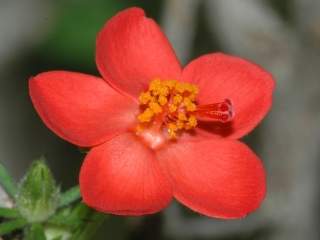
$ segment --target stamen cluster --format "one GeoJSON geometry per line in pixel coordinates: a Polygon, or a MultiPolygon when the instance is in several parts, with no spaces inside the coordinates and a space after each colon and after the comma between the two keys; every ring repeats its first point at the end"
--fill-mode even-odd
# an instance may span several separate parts
{"type": "Polygon", "coordinates": [[[189,130],[195,128],[197,125],[197,120],[195,114],[197,107],[195,103],[196,96],[198,93],[198,89],[196,85],[183,82],[179,82],[175,80],[164,80],[156,79],[151,82],[147,91],[141,93],[139,97],[139,101],[142,113],[138,115],[138,119],[139,123],[138,130],[142,130],[150,127],[157,126],[162,129],[165,128],[170,139],[176,138],[178,133],[184,130],[189,130]]]}

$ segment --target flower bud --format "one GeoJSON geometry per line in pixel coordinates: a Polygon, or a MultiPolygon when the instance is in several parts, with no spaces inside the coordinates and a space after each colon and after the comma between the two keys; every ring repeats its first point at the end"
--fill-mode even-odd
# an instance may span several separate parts
{"type": "Polygon", "coordinates": [[[59,189],[56,184],[51,172],[43,160],[41,159],[33,163],[21,182],[18,191],[16,202],[21,215],[29,222],[41,222],[47,220],[55,211],[58,205],[59,201],[59,189]]]}

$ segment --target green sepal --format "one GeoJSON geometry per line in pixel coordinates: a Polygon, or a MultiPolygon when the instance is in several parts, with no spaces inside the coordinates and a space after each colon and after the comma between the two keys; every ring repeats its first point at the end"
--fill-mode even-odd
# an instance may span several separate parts
{"type": "Polygon", "coordinates": [[[20,213],[27,221],[31,223],[40,222],[47,220],[56,210],[58,206],[59,202],[59,189],[56,185],[55,181],[50,170],[45,163],[43,158],[39,160],[34,162],[22,180],[19,187],[17,196],[16,201],[17,207],[20,213]]]}

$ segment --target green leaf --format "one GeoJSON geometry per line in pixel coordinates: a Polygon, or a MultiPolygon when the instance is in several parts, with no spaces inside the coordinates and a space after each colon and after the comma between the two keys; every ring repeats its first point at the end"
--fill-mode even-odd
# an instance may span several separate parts
{"type": "Polygon", "coordinates": [[[71,208],[63,208],[50,218],[47,222],[52,225],[59,227],[62,227],[73,228],[83,222],[81,218],[75,215],[71,214],[71,208]]]}
{"type": "Polygon", "coordinates": [[[20,217],[19,211],[15,208],[6,208],[0,207],[0,217],[7,218],[16,218],[20,217]]]}
{"type": "Polygon", "coordinates": [[[90,215],[91,216],[88,216],[87,222],[82,229],[78,229],[78,230],[73,236],[71,239],[72,240],[86,240],[95,239],[93,238],[97,232],[97,229],[102,225],[106,218],[106,215],[93,211],[95,210],[90,210],[92,211],[90,215]]]}
{"type": "Polygon", "coordinates": [[[0,236],[7,234],[15,230],[22,228],[27,225],[27,221],[24,219],[20,218],[20,219],[13,220],[5,222],[1,224],[0,225],[0,236]]]}
{"type": "Polygon", "coordinates": [[[65,237],[61,238],[66,240],[65,236],[70,236],[66,239],[70,239],[70,237],[77,233],[79,229],[83,230],[88,222],[88,217],[91,213],[92,210],[90,209],[82,203],[78,203],[73,207],[63,208],[59,211],[47,221],[46,234],[48,236],[52,236],[57,237],[61,235],[65,237]]]}
{"type": "Polygon", "coordinates": [[[26,240],[46,240],[46,236],[45,235],[43,226],[40,224],[32,224],[28,232],[27,231],[27,235],[25,239],[26,240]]]}
{"type": "Polygon", "coordinates": [[[8,195],[14,199],[15,196],[17,191],[17,187],[13,179],[4,166],[0,162],[0,183],[4,189],[8,194],[8,195]]]}
{"type": "Polygon", "coordinates": [[[106,215],[105,215],[94,210],[88,207],[82,203],[79,203],[74,209],[70,215],[72,220],[73,219],[75,220],[74,221],[81,220],[80,222],[78,221],[76,225],[75,226],[71,240],[87,240],[94,239],[94,235],[106,218],[106,215]]]}
{"type": "Polygon", "coordinates": [[[75,201],[76,201],[81,198],[80,193],[80,191],[79,186],[76,186],[61,194],[59,205],[59,207],[63,207],[68,205],[75,201]]]}
{"type": "Polygon", "coordinates": [[[70,218],[79,219],[83,220],[84,219],[89,215],[92,210],[84,204],[82,203],[77,204],[76,206],[72,211],[70,215],[70,218]]]}
{"type": "Polygon", "coordinates": [[[83,226],[87,221],[88,215],[91,215],[90,214],[92,210],[82,203],[78,203],[75,207],[71,208],[64,208],[59,211],[48,220],[48,223],[56,226],[63,227],[74,228],[72,229],[78,228],[82,228],[83,226]]]}

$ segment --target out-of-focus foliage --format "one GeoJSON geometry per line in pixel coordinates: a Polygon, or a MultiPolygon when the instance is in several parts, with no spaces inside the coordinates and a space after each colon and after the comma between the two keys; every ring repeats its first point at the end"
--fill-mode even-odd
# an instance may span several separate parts
{"type": "Polygon", "coordinates": [[[149,15],[156,16],[160,15],[160,7],[161,1],[156,1],[151,3],[148,1],[143,2],[135,0],[136,1],[98,0],[91,1],[83,0],[74,0],[68,1],[60,0],[55,2],[54,9],[55,15],[50,24],[52,25],[45,41],[41,44],[37,50],[40,56],[48,60],[50,66],[58,66],[66,68],[66,66],[79,70],[86,71],[96,71],[94,56],[95,56],[95,43],[96,35],[105,23],[107,19],[116,14],[120,10],[130,6],[140,6],[144,7],[149,15]]]}
{"type": "Polygon", "coordinates": [[[40,53],[45,54],[48,59],[53,62],[57,62],[62,66],[68,65],[79,66],[83,66],[86,68],[94,69],[95,64],[94,60],[95,44],[96,35],[107,19],[109,18],[126,5],[122,1],[110,0],[96,0],[92,2],[84,0],[75,1],[57,1],[54,11],[56,12],[54,21],[48,37],[41,48],[39,49],[40,53]]]}

